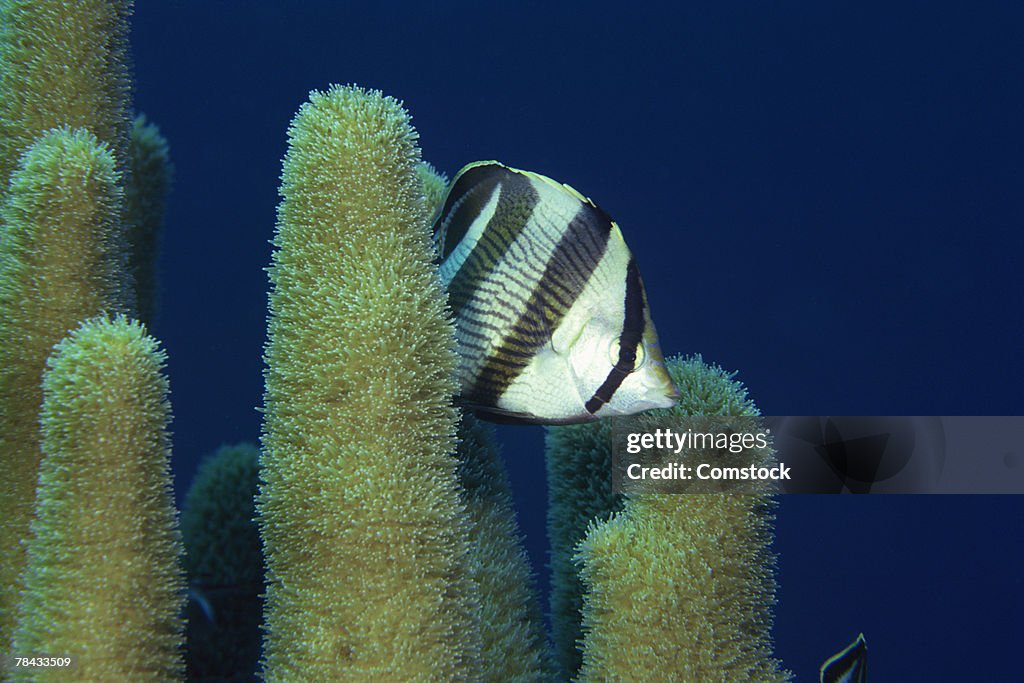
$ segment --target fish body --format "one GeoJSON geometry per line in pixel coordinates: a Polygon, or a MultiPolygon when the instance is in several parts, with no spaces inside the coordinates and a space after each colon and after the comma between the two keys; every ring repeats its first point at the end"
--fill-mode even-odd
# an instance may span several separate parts
{"type": "Polygon", "coordinates": [[[861,633],[850,645],[827,660],[820,668],[820,683],[866,683],[867,661],[867,650],[865,636],[861,633]]]}
{"type": "Polygon", "coordinates": [[[459,361],[457,371],[463,403],[485,418],[497,421],[540,424],[568,424],[674,406],[678,393],[666,371],[639,270],[618,226],[602,209],[573,189],[539,174],[514,169],[492,161],[469,164],[457,174],[435,222],[434,237],[440,260],[439,273],[447,288],[455,322],[459,361]]]}

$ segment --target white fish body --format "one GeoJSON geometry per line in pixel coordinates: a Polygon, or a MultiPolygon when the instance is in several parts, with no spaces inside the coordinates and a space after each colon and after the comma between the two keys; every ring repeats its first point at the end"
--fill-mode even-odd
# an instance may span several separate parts
{"type": "Polygon", "coordinates": [[[449,291],[459,345],[458,377],[463,401],[483,416],[500,421],[555,424],[580,422],[674,405],[678,394],[665,369],[639,271],[617,225],[601,209],[573,189],[538,174],[513,169],[494,162],[477,162],[462,169],[455,177],[435,225],[435,238],[441,260],[440,274],[449,291]]]}

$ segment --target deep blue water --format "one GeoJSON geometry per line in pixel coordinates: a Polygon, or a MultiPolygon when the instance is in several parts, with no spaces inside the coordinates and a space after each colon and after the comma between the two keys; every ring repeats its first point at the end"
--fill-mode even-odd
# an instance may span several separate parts
{"type": "MultiPolygon", "coordinates": [[[[177,494],[183,494],[198,459],[222,443],[258,439],[268,265],[285,128],[310,89],[355,82],[404,99],[420,133],[424,157],[450,176],[469,161],[492,158],[570,183],[615,216],[640,264],[663,345],[670,352],[697,353],[738,373],[767,414],[1020,414],[1024,216],[1024,6],[1014,2],[722,2],[680,9],[669,3],[305,3],[178,1],[138,3],[133,34],[138,108],[159,124],[170,142],[176,173],[164,238],[162,312],[153,330],[170,352],[177,494]]],[[[1024,590],[1024,498],[985,496],[852,497],[788,496],[778,507],[779,603],[776,612],[777,655],[804,681],[816,680],[819,662],[864,630],[869,640],[872,681],[1016,681],[1024,590]]],[[[541,428],[501,429],[534,562],[546,582],[541,428]]]]}

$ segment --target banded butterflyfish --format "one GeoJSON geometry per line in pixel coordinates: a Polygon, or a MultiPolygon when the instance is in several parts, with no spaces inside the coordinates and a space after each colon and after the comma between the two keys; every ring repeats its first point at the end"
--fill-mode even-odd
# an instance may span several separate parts
{"type": "Polygon", "coordinates": [[[461,402],[480,416],[494,421],[533,424],[567,424],[673,406],[679,395],[666,370],[637,263],[623,239],[619,226],[599,207],[571,187],[536,173],[514,169],[491,160],[467,165],[454,178],[434,224],[434,238],[440,260],[439,271],[448,292],[456,330],[461,402]]]}

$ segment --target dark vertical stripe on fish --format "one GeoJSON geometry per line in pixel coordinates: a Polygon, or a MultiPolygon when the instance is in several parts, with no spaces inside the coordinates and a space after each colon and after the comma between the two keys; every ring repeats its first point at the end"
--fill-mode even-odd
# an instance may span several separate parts
{"type": "Polygon", "coordinates": [[[585,405],[587,411],[594,414],[604,405],[610,402],[615,392],[628,375],[635,369],[636,350],[641,342],[646,324],[644,310],[646,305],[643,287],[635,259],[631,257],[627,265],[624,307],[624,318],[623,329],[619,339],[619,359],[611,370],[603,383],[585,405]]]}
{"type": "MultiPolygon", "coordinates": [[[[527,177],[499,167],[504,173],[499,180],[499,196],[496,210],[474,246],[457,269],[448,286],[450,306],[457,317],[463,306],[476,294],[481,283],[506,257],[509,247],[523,230],[539,200],[538,196],[527,177]]],[[[461,240],[474,215],[462,229],[461,240]]],[[[484,209],[482,205],[477,210],[477,214],[484,209]]],[[[449,238],[445,236],[446,251],[449,238]]],[[[479,169],[471,169],[465,176],[479,169]]],[[[461,205],[456,212],[461,213],[461,205]]]]}
{"type": "Polygon", "coordinates": [[[448,193],[444,204],[435,223],[434,230],[435,237],[443,230],[443,241],[439,255],[440,261],[443,262],[465,235],[469,227],[481,212],[502,179],[502,174],[497,171],[501,168],[488,165],[469,169],[460,175],[448,193]]]}
{"type": "Polygon", "coordinates": [[[522,312],[494,350],[486,359],[468,394],[469,401],[492,406],[529,364],[538,351],[551,342],[551,337],[580,295],[603,256],[608,244],[612,223],[607,215],[588,204],[583,204],[564,230],[545,266],[538,282],[534,283],[529,299],[523,303],[522,312]]]}

